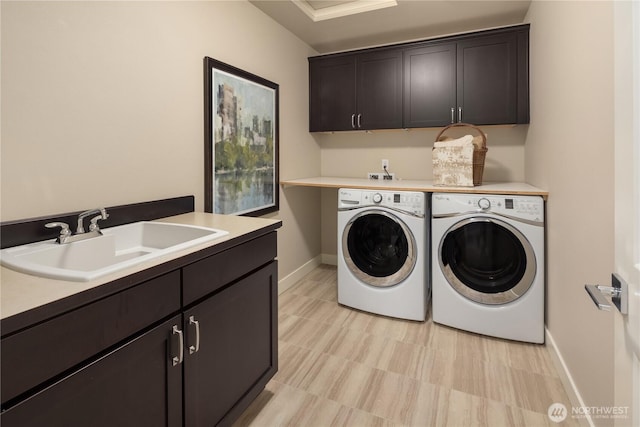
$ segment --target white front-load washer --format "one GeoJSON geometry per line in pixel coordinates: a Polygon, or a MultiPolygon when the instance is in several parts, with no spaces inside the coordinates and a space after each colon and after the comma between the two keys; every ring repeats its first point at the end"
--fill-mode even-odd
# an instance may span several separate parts
{"type": "Polygon", "coordinates": [[[462,194],[451,193],[434,193],[432,197],[432,317],[434,322],[485,335],[539,344],[544,342],[544,298],[545,276],[544,239],[544,200],[537,196],[462,194]]]}
{"type": "Polygon", "coordinates": [[[338,249],[337,274],[338,302],[343,305],[378,314],[399,318],[421,321],[425,321],[430,294],[430,274],[428,194],[418,192],[358,189],[339,189],[338,194],[338,249]]]}

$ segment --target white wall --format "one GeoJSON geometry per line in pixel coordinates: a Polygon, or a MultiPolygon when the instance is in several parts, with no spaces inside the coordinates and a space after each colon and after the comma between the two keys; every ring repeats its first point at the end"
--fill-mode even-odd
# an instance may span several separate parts
{"type": "MultiPolygon", "coordinates": [[[[210,56],[280,84],[280,174],[283,179],[320,173],[320,148],[308,132],[308,84],[307,57],[317,53],[246,1],[140,2],[1,2],[2,82],[1,215],[2,221],[193,194],[196,198],[196,210],[204,209],[203,57],[210,56]]],[[[281,191],[279,218],[285,223],[279,234],[280,274],[281,278],[319,254],[320,195],[317,191],[281,191]]]]}
{"type": "MultiPolygon", "coordinates": [[[[360,178],[366,177],[367,172],[381,172],[380,165],[381,159],[388,159],[390,163],[390,171],[396,173],[397,178],[432,180],[432,149],[435,138],[442,128],[429,129],[393,130],[366,132],[319,133],[315,136],[321,146],[322,172],[323,176],[336,176],[360,178]]],[[[480,127],[487,136],[487,145],[489,149],[486,156],[484,175],[484,181],[524,181],[524,144],[527,126],[519,126],[486,126],[480,127]]],[[[454,137],[468,133],[476,135],[476,131],[469,128],[447,130],[446,134],[454,137]]]]}
{"type": "MultiPolygon", "coordinates": [[[[526,18],[531,24],[530,51],[531,101],[531,121],[526,140],[526,179],[529,183],[546,189],[550,192],[547,207],[547,327],[568,367],[579,392],[587,406],[609,406],[613,404],[613,326],[611,313],[598,311],[584,291],[584,283],[608,284],[613,270],[614,236],[614,161],[613,96],[614,92],[613,47],[613,3],[584,1],[568,2],[533,1],[526,18]]],[[[595,419],[596,424],[607,424],[607,420],[595,419]]]]}

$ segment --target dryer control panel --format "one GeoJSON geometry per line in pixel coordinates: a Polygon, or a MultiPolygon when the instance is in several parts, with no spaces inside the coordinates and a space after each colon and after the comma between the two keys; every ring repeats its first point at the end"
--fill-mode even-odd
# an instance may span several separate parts
{"type": "Polygon", "coordinates": [[[426,194],[421,192],[391,191],[383,190],[345,189],[339,189],[338,194],[338,209],[341,210],[372,206],[378,206],[391,208],[416,215],[425,215],[427,208],[426,202],[427,198],[426,194]]]}
{"type": "Polygon", "coordinates": [[[432,216],[439,216],[446,215],[465,214],[475,212],[483,212],[497,214],[538,222],[544,222],[544,202],[542,197],[536,196],[499,195],[466,194],[448,193],[433,193],[432,216]]]}

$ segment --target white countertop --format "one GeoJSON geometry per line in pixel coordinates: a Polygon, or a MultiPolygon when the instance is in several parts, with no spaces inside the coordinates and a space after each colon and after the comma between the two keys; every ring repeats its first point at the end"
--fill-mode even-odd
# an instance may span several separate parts
{"type": "Polygon", "coordinates": [[[152,260],[88,282],[74,282],[40,277],[22,273],[4,267],[0,267],[0,318],[4,319],[58,300],[105,284],[126,276],[167,262],[261,229],[277,224],[280,220],[215,214],[198,212],[194,212],[161,219],[157,221],[201,226],[225,230],[228,234],[217,239],[152,260]]]}
{"type": "Polygon", "coordinates": [[[425,180],[372,180],[361,178],[327,177],[313,177],[288,180],[281,180],[280,184],[284,186],[301,186],[312,187],[335,188],[377,189],[384,190],[453,193],[489,194],[504,195],[536,195],[541,196],[546,199],[548,195],[548,191],[537,188],[529,184],[521,182],[487,182],[482,185],[473,187],[447,187],[434,185],[433,181],[425,180]]]}

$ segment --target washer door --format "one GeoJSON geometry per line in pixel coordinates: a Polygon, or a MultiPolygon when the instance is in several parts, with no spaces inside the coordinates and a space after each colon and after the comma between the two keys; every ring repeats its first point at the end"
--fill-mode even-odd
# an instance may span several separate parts
{"type": "Polygon", "coordinates": [[[403,281],[409,276],[416,264],[416,243],[414,237],[404,222],[394,215],[381,210],[371,209],[362,212],[355,216],[347,223],[342,235],[342,251],[347,267],[362,282],[373,286],[382,287],[393,286],[403,281]]]}
{"type": "Polygon", "coordinates": [[[476,217],[466,219],[455,224],[446,232],[440,244],[439,253],[440,266],[450,285],[460,294],[473,301],[486,304],[504,304],[518,299],[532,286],[536,272],[536,258],[531,244],[521,232],[506,222],[494,218],[484,217],[476,217]]]}

